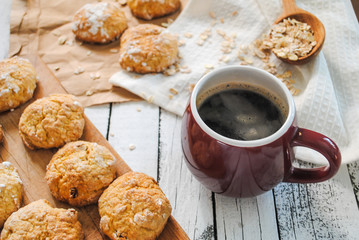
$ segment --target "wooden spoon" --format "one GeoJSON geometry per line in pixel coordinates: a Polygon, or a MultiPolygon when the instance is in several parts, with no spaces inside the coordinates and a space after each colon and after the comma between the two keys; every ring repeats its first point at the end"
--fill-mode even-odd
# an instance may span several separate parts
{"type": "Polygon", "coordinates": [[[311,13],[304,10],[296,6],[295,0],[282,0],[283,8],[283,12],[280,17],[276,20],[274,24],[277,24],[285,19],[290,18],[296,19],[301,22],[304,22],[311,26],[314,33],[314,38],[317,43],[315,47],[311,51],[308,55],[301,57],[295,61],[290,60],[286,58],[277,57],[282,60],[288,63],[293,64],[302,64],[306,63],[318,55],[324,43],[325,37],[325,29],[321,21],[315,16],[311,13]]]}

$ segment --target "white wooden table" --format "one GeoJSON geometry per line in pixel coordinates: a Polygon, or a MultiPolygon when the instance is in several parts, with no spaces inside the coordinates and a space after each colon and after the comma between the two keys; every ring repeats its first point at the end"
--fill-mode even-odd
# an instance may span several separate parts
{"type": "Polygon", "coordinates": [[[256,198],[242,199],[228,198],[211,192],[202,186],[191,174],[185,164],[180,142],[181,118],[146,102],[131,102],[118,104],[109,104],[87,108],[85,112],[90,119],[133,170],[143,172],[157,179],[161,188],[169,199],[173,208],[173,215],[192,240],[199,240],[216,239],[220,240],[291,239],[305,240],[316,239],[359,239],[359,162],[343,165],[336,176],[328,181],[316,184],[294,184],[282,183],[273,190],[256,198]],[[137,147],[133,150],[128,149],[131,144],[137,147]]]}

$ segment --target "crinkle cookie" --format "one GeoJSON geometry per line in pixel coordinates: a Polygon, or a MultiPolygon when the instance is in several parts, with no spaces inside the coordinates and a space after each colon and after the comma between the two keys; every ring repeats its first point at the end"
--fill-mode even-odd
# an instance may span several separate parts
{"type": "Polygon", "coordinates": [[[119,177],[104,191],[99,200],[99,210],[101,218],[100,223],[100,228],[109,238],[119,240],[129,239],[134,240],[152,240],[159,236],[166,224],[167,220],[171,213],[171,207],[170,203],[153,178],[142,173],[130,172],[119,177]]]}
{"type": "Polygon", "coordinates": [[[11,214],[19,209],[21,205],[23,190],[22,182],[17,171],[13,165],[9,162],[4,162],[0,163],[0,228],[3,226],[6,220],[11,214]]]}
{"type": "Polygon", "coordinates": [[[78,39],[88,42],[95,43],[108,43],[118,38],[128,26],[127,24],[127,20],[124,13],[117,7],[113,4],[104,2],[97,3],[93,3],[84,5],[83,7],[76,12],[73,18],[73,23],[72,30],[78,39]]]}
{"type": "Polygon", "coordinates": [[[19,124],[19,129],[20,135],[25,145],[30,149],[43,148],[47,149],[62,146],[68,142],[78,140],[82,135],[85,123],[84,116],[84,109],[74,96],[67,94],[55,94],[48,97],[42,98],[35,101],[26,108],[21,116],[19,124]]]}
{"type": "Polygon", "coordinates": [[[46,178],[48,184],[51,192],[56,199],[66,202],[73,206],[82,206],[94,203],[96,203],[101,194],[113,180],[116,176],[115,162],[115,158],[107,148],[96,143],[81,141],[68,143],[57,152],[53,157],[47,167],[46,178]]]}
{"type": "Polygon", "coordinates": [[[26,59],[18,57],[13,57],[13,58],[2,60],[0,62],[0,112],[15,108],[32,98],[36,85],[37,77],[36,72],[32,64],[26,59]]]}
{"type": "Polygon", "coordinates": [[[167,15],[179,9],[180,5],[180,0],[127,0],[128,5],[134,15],[138,17],[143,19],[150,20],[153,18],[155,18],[167,15]]]}
{"type": "Polygon", "coordinates": [[[178,60],[178,49],[177,38],[173,35],[165,31],[165,28],[150,24],[142,24],[135,27],[129,28],[125,32],[121,38],[120,53],[120,64],[123,69],[140,73],[162,72],[167,68],[178,60]]]}
{"type": "Polygon", "coordinates": [[[78,212],[74,209],[53,208],[47,200],[42,199],[31,203],[12,214],[5,223],[4,227],[1,233],[1,240],[49,240],[80,240],[84,239],[81,223],[77,220],[78,212]]]}

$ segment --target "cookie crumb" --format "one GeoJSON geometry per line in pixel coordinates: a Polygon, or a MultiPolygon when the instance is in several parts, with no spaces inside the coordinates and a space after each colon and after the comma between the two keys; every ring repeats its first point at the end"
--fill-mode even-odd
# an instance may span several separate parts
{"type": "Polygon", "coordinates": [[[209,15],[212,19],[216,19],[216,15],[212,10],[211,12],[210,10],[209,15]]]}
{"type": "Polygon", "coordinates": [[[172,64],[172,66],[164,71],[164,75],[168,76],[172,76],[172,75],[176,74],[176,70],[174,66],[172,64]]]}
{"type": "Polygon", "coordinates": [[[178,41],[178,46],[182,46],[185,45],[185,41],[182,39],[178,41]]]}
{"type": "Polygon", "coordinates": [[[208,69],[214,69],[214,66],[211,64],[205,64],[205,68],[208,69]]]}
{"type": "Polygon", "coordinates": [[[66,41],[66,45],[71,46],[73,46],[74,42],[74,40],[72,39],[68,41],[66,41]]]}
{"type": "Polygon", "coordinates": [[[177,95],[178,93],[178,91],[173,88],[170,88],[169,90],[173,95],[177,95]]]}
{"type": "Polygon", "coordinates": [[[125,6],[127,4],[127,0],[118,0],[118,2],[119,2],[121,6],[125,6]]]}
{"type": "Polygon", "coordinates": [[[58,44],[60,45],[64,45],[65,44],[67,40],[67,36],[60,36],[58,39],[58,44]]]}
{"type": "Polygon", "coordinates": [[[189,32],[187,32],[183,35],[187,38],[192,38],[193,36],[193,34],[189,32]]]}
{"type": "Polygon", "coordinates": [[[136,110],[138,111],[136,112],[141,112],[141,108],[138,107],[136,110]]]}
{"type": "Polygon", "coordinates": [[[149,95],[148,101],[149,103],[153,103],[154,99],[155,98],[151,95],[150,97],[149,95]]]}
{"type": "Polygon", "coordinates": [[[200,39],[196,42],[198,44],[196,45],[203,46],[204,42],[204,40],[200,39]]]}
{"type": "Polygon", "coordinates": [[[129,150],[132,151],[136,148],[136,145],[132,144],[129,144],[129,150]]]}
{"type": "Polygon", "coordinates": [[[191,69],[189,68],[187,67],[189,66],[183,66],[179,68],[179,71],[182,73],[188,73],[186,74],[191,73],[191,69]]]}
{"type": "Polygon", "coordinates": [[[193,83],[189,84],[189,85],[188,89],[190,93],[192,92],[195,86],[195,85],[196,84],[193,83]]]}
{"type": "Polygon", "coordinates": [[[113,53],[118,53],[120,51],[118,49],[114,48],[110,49],[110,52],[113,53]]]}
{"type": "Polygon", "coordinates": [[[224,63],[228,63],[230,61],[230,57],[228,56],[224,56],[223,61],[224,63]]]}
{"type": "Polygon", "coordinates": [[[86,91],[86,95],[89,96],[93,95],[95,93],[91,90],[87,90],[89,91],[86,91]]]}
{"type": "Polygon", "coordinates": [[[57,30],[56,30],[52,32],[53,35],[57,37],[60,37],[61,35],[61,33],[57,30]]]}
{"type": "Polygon", "coordinates": [[[92,80],[96,80],[100,78],[101,78],[101,74],[98,72],[94,73],[90,73],[90,77],[92,80]]]}
{"type": "Polygon", "coordinates": [[[86,55],[89,56],[92,54],[92,51],[88,50],[90,51],[87,51],[86,55]]]}
{"type": "Polygon", "coordinates": [[[83,67],[79,66],[80,67],[76,67],[78,68],[74,70],[74,74],[77,75],[81,74],[85,71],[83,67]]]}

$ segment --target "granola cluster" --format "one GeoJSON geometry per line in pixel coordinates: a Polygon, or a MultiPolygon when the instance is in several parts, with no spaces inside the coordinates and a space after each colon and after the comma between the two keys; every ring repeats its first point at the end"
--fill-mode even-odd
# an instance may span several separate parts
{"type": "Polygon", "coordinates": [[[314,38],[314,34],[312,28],[308,24],[292,19],[288,18],[279,23],[274,25],[271,29],[270,36],[271,41],[269,42],[270,46],[268,47],[272,48],[273,53],[279,57],[288,59],[292,61],[297,61],[301,57],[307,56],[313,48],[317,43],[314,38]]]}

